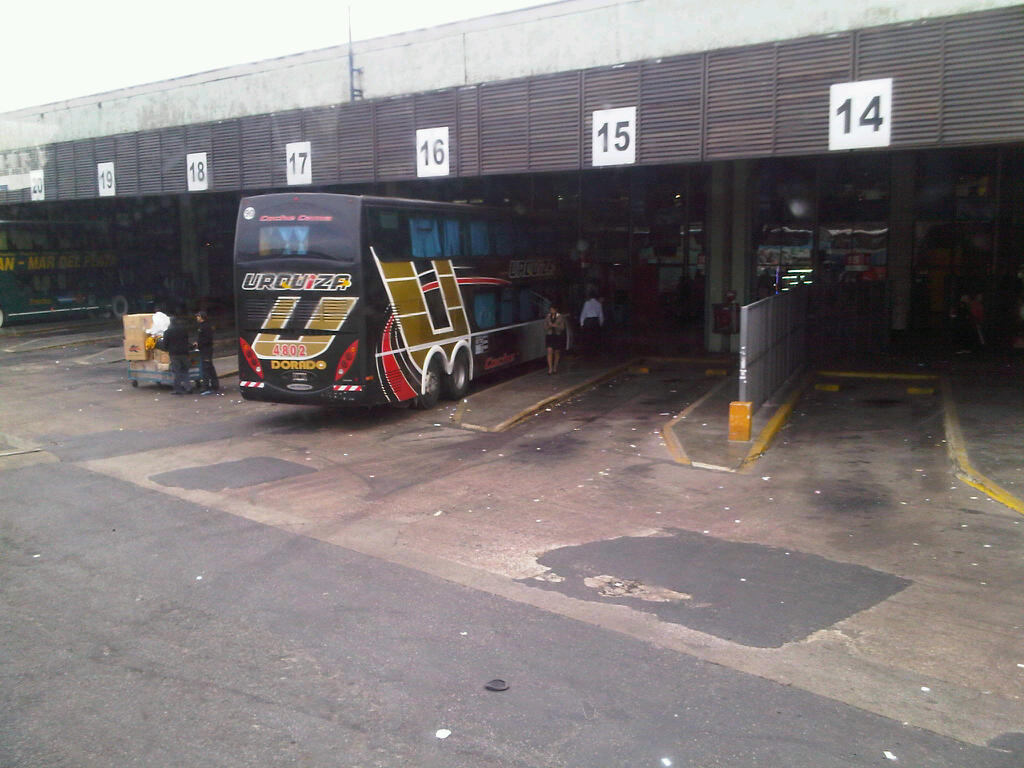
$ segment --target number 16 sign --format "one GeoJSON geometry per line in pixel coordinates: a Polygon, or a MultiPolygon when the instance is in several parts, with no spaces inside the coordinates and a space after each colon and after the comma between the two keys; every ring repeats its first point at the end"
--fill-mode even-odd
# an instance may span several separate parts
{"type": "Polygon", "coordinates": [[[892,115],[892,78],[881,79],[834,84],[830,86],[829,150],[837,150],[890,146],[892,115]]]}

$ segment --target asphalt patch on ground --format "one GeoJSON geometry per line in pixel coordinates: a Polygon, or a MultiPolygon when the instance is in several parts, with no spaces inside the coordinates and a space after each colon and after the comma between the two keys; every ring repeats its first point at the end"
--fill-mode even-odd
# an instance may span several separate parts
{"type": "Polygon", "coordinates": [[[242,488],[316,472],[313,468],[272,457],[253,457],[240,460],[181,469],[150,476],[152,481],[161,485],[192,490],[221,491],[230,488],[242,488]]]}
{"type": "Polygon", "coordinates": [[[521,581],[535,587],[558,591],[575,598],[624,605],[656,614],[659,618],[747,646],[775,648],[800,639],[881,602],[910,585],[911,581],[861,566],[836,562],[814,555],[759,544],[726,541],[687,531],[674,531],[667,537],[627,537],[552,550],[537,560],[550,569],[545,575],[521,581]]]}

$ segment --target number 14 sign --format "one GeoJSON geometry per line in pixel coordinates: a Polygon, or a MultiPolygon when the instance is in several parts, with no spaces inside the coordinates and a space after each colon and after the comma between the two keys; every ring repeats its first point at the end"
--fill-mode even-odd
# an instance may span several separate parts
{"type": "Polygon", "coordinates": [[[892,78],[833,84],[830,88],[829,150],[857,149],[875,147],[885,147],[890,145],[892,114],[892,78]]]}

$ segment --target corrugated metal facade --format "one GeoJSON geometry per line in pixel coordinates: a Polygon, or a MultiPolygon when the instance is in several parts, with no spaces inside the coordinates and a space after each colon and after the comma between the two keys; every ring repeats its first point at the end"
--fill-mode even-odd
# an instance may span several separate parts
{"type": "MultiPolygon", "coordinates": [[[[829,85],[857,80],[893,77],[892,149],[1024,141],[1024,6],[902,25],[585,70],[506,81],[393,98],[72,142],[45,147],[47,200],[97,196],[97,162],[115,162],[118,195],[178,193],[186,191],[185,153],[208,152],[210,190],[263,189],[286,186],[285,144],[296,141],[311,141],[313,185],[416,179],[416,129],[448,126],[452,177],[590,168],[592,113],[600,108],[637,107],[636,163],[651,165],[828,152],[829,85]]],[[[28,201],[28,190],[0,192],[0,202],[28,201]]]]}

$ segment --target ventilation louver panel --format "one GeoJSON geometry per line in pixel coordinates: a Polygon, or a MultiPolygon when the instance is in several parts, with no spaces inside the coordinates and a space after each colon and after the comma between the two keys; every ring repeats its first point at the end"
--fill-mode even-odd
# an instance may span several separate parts
{"type": "Polygon", "coordinates": [[[55,189],[57,199],[67,199],[75,197],[75,182],[76,172],[74,160],[74,142],[62,142],[55,145],[54,154],[56,161],[56,178],[53,187],[48,186],[46,190],[55,189]]]}
{"type": "Polygon", "coordinates": [[[94,150],[93,139],[74,141],[75,194],[76,198],[86,198],[97,197],[99,193],[98,184],[98,175],[94,150]]]}
{"type": "Polygon", "coordinates": [[[525,79],[516,81],[483,85],[479,91],[479,104],[481,173],[506,173],[524,170],[528,165],[528,83],[525,79]]]}
{"type": "Polygon", "coordinates": [[[416,176],[415,135],[413,116],[413,97],[401,97],[375,103],[374,120],[377,178],[381,180],[409,179],[416,176]]]}
{"type": "Polygon", "coordinates": [[[828,151],[830,95],[830,85],[851,80],[851,55],[852,37],[848,35],[837,35],[833,37],[808,39],[777,45],[776,58],[775,155],[823,152],[828,151]]]}
{"type": "Polygon", "coordinates": [[[187,191],[187,179],[185,153],[185,131],[183,127],[166,128],[161,131],[161,152],[162,164],[161,168],[162,184],[162,192],[172,194],[179,194],[187,191]]]}
{"type": "Polygon", "coordinates": [[[138,159],[139,191],[144,194],[157,194],[161,192],[162,178],[161,138],[159,131],[148,131],[138,133],[138,159]]]}
{"type": "Polygon", "coordinates": [[[211,176],[211,188],[222,190],[241,188],[241,126],[239,120],[228,120],[211,125],[212,153],[208,158],[211,176]]]}
{"type": "MultiPolygon", "coordinates": [[[[242,173],[243,184],[248,190],[266,189],[272,185],[271,124],[269,115],[248,116],[241,119],[242,173]]],[[[278,162],[284,167],[283,150],[278,162]]]]}
{"type": "Polygon", "coordinates": [[[946,45],[942,131],[942,139],[951,142],[1012,141],[1024,138],[1024,6],[946,21],[946,45]]]}
{"type": "Polygon", "coordinates": [[[374,146],[373,103],[358,101],[339,106],[338,111],[338,145],[339,167],[338,172],[341,182],[348,183],[369,182],[374,180],[374,146]]]}
{"type": "Polygon", "coordinates": [[[942,67],[942,22],[938,22],[908,27],[857,32],[857,60],[858,81],[892,77],[893,81],[893,116],[891,142],[892,147],[904,147],[933,144],[938,141],[941,121],[942,67]]]}
{"type": "Polygon", "coordinates": [[[774,121],[774,46],[755,46],[746,48],[712,52],[707,56],[706,140],[705,159],[766,156],[771,153],[774,121]]]}
{"type": "Polygon", "coordinates": [[[456,93],[457,105],[457,131],[454,150],[460,175],[476,175],[480,173],[479,154],[480,150],[479,97],[479,88],[475,86],[458,89],[456,93]]]}
{"type": "Polygon", "coordinates": [[[638,162],[648,164],[698,161],[701,155],[701,128],[703,55],[672,58],[646,63],[642,66],[641,83],[641,108],[638,115],[638,133],[642,138],[638,145],[638,162]]]}
{"type": "Polygon", "coordinates": [[[536,171],[577,169],[580,163],[580,123],[579,110],[581,90],[581,78],[578,72],[534,78],[529,83],[529,169],[536,171]]]}
{"type": "Polygon", "coordinates": [[[114,145],[115,164],[117,175],[117,195],[138,195],[140,190],[139,179],[138,154],[137,148],[139,138],[135,133],[119,134],[114,139],[114,145]]]}

